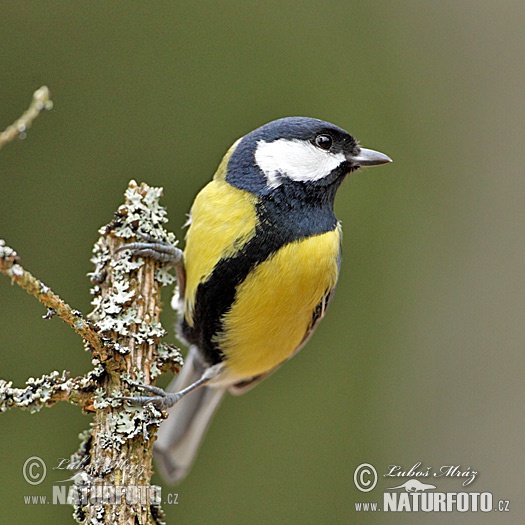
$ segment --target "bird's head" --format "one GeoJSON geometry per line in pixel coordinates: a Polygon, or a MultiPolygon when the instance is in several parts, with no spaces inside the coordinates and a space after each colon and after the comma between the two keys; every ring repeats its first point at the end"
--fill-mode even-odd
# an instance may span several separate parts
{"type": "Polygon", "coordinates": [[[249,191],[257,195],[265,195],[284,185],[309,188],[316,187],[320,190],[324,187],[336,185],[336,188],[347,174],[361,167],[378,165],[391,162],[389,157],[377,151],[361,148],[355,138],[344,130],[328,122],[308,117],[288,117],[273,121],[255,130],[238,140],[228,153],[225,177],[227,182],[238,188],[249,191]]]}

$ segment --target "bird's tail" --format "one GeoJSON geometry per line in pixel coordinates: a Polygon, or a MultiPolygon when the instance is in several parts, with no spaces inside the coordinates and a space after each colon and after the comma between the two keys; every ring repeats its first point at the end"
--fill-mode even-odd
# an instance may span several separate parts
{"type": "MultiPolygon", "coordinates": [[[[168,410],[168,419],[161,424],[154,448],[154,454],[159,471],[168,482],[175,483],[180,481],[188,474],[210,422],[227,389],[203,386],[186,395],[176,404],[168,410]]],[[[195,349],[191,348],[181,372],[169,386],[168,390],[176,393],[201,378],[204,370],[197,357],[195,349]]]]}

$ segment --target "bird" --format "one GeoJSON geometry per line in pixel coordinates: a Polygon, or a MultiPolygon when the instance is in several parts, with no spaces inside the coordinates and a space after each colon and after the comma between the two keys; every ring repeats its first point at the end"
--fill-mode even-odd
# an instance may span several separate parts
{"type": "Polygon", "coordinates": [[[334,213],[335,195],[346,176],[362,167],[381,165],[392,161],[386,154],[361,147],[353,136],[335,124],[309,117],[285,117],[265,124],[237,140],[225,154],[212,180],[197,195],[191,208],[184,250],[148,239],[126,245],[138,255],[171,262],[176,269],[178,283],[171,305],[179,312],[178,337],[190,347],[182,370],[165,391],[155,386],[142,386],[150,395],[124,399],[142,403],[153,402],[169,414],[160,426],[153,452],[159,471],[168,482],[177,483],[184,479],[192,466],[209,424],[226,392],[242,394],[270,375],[304,346],[324,316],[337,284],[341,263],[341,225],[334,213]]]}

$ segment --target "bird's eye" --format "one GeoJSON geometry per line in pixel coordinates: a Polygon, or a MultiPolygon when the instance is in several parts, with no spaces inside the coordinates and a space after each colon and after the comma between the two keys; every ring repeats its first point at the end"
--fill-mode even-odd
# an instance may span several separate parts
{"type": "Polygon", "coordinates": [[[333,143],[332,137],[330,135],[324,134],[320,134],[315,137],[315,145],[322,149],[326,150],[330,149],[333,143]]]}

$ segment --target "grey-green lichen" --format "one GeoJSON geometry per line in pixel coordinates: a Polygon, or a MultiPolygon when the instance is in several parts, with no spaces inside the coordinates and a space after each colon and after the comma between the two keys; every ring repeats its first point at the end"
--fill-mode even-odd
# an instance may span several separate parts
{"type": "Polygon", "coordinates": [[[72,402],[80,402],[82,394],[86,398],[89,391],[93,386],[93,380],[84,376],[73,378],[69,378],[69,372],[65,371],[61,373],[54,371],[49,374],[44,375],[38,378],[30,377],[26,382],[26,388],[13,388],[11,381],[0,380],[0,412],[4,412],[8,409],[15,407],[28,410],[33,413],[60,400],[68,400],[72,402]]]}
{"type": "Polygon", "coordinates": [[[150,369],[150,376],[152,381],[157,379],[162,373],[162,370],[158,367],[156,363],[155,362],[151,364],[150,369]]]}
{"type": "MultiPolygon", "coordinates": [[[[137,299],[135,290],[130,284],[130,275],[140,269],[145,262],[141,257],[134,258],[124,253],[116,257],[112,257],[106,244],[98,242],[95,246],[92,261],[95,265],[95,271],[89,274],[94,285],[91,292],[94,297],[92,303],[94,309],[90,317],[96,319],[96,327],[103,332],[115,332],[120,335],[133,337],[137,343],[154,344],[167,333],[158,322],[144,320],[137,309],[130,307],[130,303],[137,299]],[[105,281],[108,272],[111,272],[111,288],[102,296],[101,284],[105,281]]],[[[145,237],[176,244],[174,234],[166,232],[162,225],[167,222],[166,209],[159,204],[159,199],[162,193],[162,188],[149,187],[144,194],[137,191],[136,182],[132,181],[125,193],[127,202],[119,208],[114,221],[100,230],[100,234],[106,234],[110,226],[112,233],[127,240],[145,237]]],[[[160,267],[155,269],[155,278],[161,286],[172,284],[175,278],[166,267],[160,267]]]]}
{"type": "Polygon", "coordinates": [[[17,252],[13,249],[11,247],[7,246],[4,239],[0,239],[0,259],[10,260],[16,264],[19,260],[17,252]]]}
{"type": "Polygon", "coordinates": [[[168,286],[174,283],[176,279],[172,273],[169,273],[169,268],[165,267],[161,267],[156,270],[155,275],[155,279],[163,286],[168,286]]]}
{"type": "Polygon", "coordinates": [[[103,431],[99,433],[98,437],[103,447],[118,448],[128,440],[139,436],[147,442],[151,436],[151,427],[156,428],[163,421],[164,417],[161,411],[152,404],[148,404],[144,406],[135,406],[133,407],[125,406],[118,412],[109,413],[106,420],[108,431],[103,431]]]}
{"type": "Polygon", "coordinates": [[[152,380],[160,376],[162,372],[169,370],[176,371],[184,365],[184,361],[179,349],[174,345],[166,343],[161,343],[157,348],[157,361],[150,366],[150,376],[152,380]]]}

